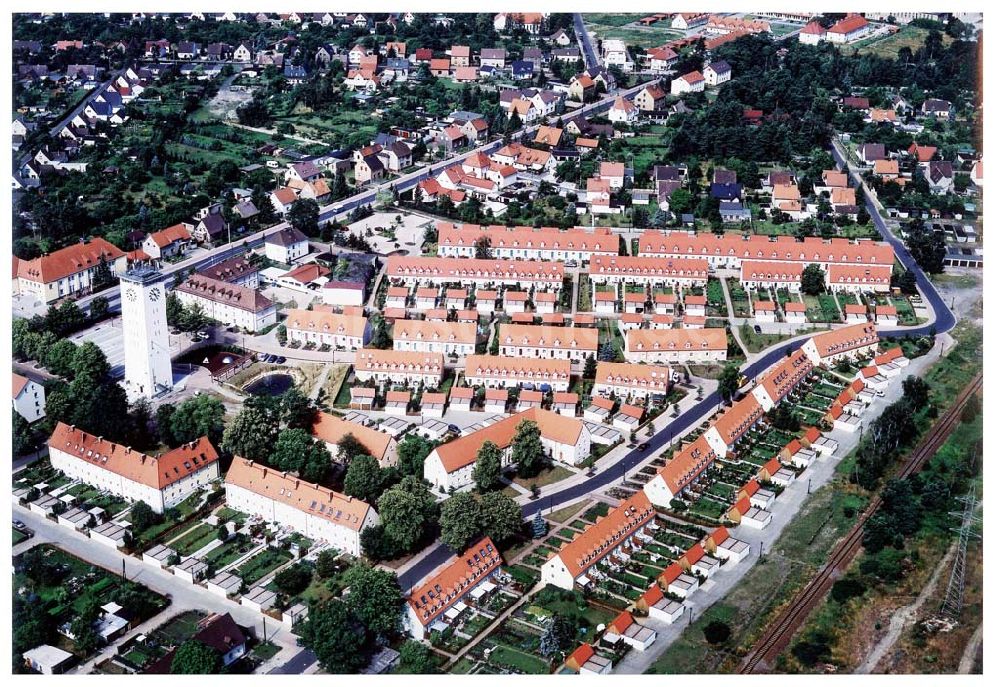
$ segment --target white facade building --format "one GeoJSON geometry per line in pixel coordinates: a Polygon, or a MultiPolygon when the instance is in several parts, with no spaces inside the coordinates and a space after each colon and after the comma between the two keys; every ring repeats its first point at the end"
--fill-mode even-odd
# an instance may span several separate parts
{"type": "Polygon", "coordinates": [[[121,276],[121,301],[125,364],[125,388],[131,400],[154,397],[173,388],[173,382],[166,313],[166,296],[160,272],[149,268],[137,268],[121,276]]]}

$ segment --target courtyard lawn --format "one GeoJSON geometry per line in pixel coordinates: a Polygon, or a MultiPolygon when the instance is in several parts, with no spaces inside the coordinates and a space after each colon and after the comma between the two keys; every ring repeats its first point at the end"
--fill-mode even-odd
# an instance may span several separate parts
{"type": "Polygon", "coordinates": [[[491,653],[488,660],[491,665],[503,668],[513,669],[522,674],[548,674],[550,669],[548,664],[539,658],[508,646],[499,643],[491,653]]]}
{"type": "Polygon", "coordinates": [[[512,481],[520,486],[530,489],[532,484],[538,485],[540,487],[555,483],[572,476],[574,473],[568,469],[559,465],[553,465],[541,471],[537,476],[531,478],[515,477],[512,481]]]}

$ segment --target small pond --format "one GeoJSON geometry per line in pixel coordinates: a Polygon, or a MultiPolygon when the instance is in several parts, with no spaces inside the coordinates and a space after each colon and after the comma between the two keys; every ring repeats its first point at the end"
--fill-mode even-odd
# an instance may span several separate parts
{"type": "Polygon", "coordinates": [[[275,373],[263,377],[244,387],[244,391],[253,395],[263,395],[278,396],[286,392],[294,386],[295,380],[291,375],[282,373],[275,373]]]}

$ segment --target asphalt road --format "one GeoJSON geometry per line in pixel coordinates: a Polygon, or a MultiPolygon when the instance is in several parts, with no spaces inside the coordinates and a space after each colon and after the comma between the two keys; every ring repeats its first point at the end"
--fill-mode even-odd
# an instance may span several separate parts
{"type": "Polygon", "coordinates": [[[585,65],[589,69],[600,65],[589,35],[586,29],[582,15],[578,13],[573,14],[574,27],[578,41],[582,49],[585,65]]]}

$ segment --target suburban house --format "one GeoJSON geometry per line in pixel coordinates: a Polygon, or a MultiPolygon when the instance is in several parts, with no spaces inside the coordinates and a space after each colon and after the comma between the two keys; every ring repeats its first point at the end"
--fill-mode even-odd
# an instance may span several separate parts
{"type": "Polygon", "coordinates": [[[363,315],[349,315],[317,310],[291,309],[286,311],[285,323],[288,341],[297,341],[303,344],[311,343],[318,347],[326,345],[335,350],[358,350],[363,348],[371,338],[371,328],[368,318],[363,315]]]}
{"type": "Polygon", "coordinates": [[[700,71],[691,71],[671,81],[671,94],[676,95],[681,95],[692,92],[699,92],[704,91],[706,82],[705,78],[700,71]]]}
{"type": "Polygon", "coordinates": [[[143,501],[158,513],[181,502],[191,494],[219,477],[218,453],[206,437],[190,442],[159,456],[152,456],[92,435],[74,426],[59,422],[48,441],[49,455],[52,466],[67,476],[132,501],[143,501]]]}
{"type": "Polygon", "coordinates": [[[525,420],[536,423],[540,431],[542,444],[554,461],[577,465],[590,455],[591,436],[584,423],[577,419],[538,408],[532,408],[505,418],[493,424],[439,446],[432,451],[424,462],[424,478],[442,492],[469,486],[473,483],[473,471],[479,449],[488,440],[504,451],[501,463],[504,468],[510,465],[512,444],[518,425],[525,420]]]}
{"type": "Polygon", "coordinates": [[[183,254],[192,241],[191,225],[180,223],[148,235],[142,245],[142,249],[150,258],[157,259],[166,258],[183,254]]]}
{"type": "Polygon", "coordinates": [[[835,364],[840,358],[859,358],[870,357],[877,351],[879,340],[875,323],[866,322],[837,329],[822,333],[812,337],[803,344],[802,348],[814,365],[824,364],[829,365],[835,364]]]}
{"type": "Polygon", "coordinates": [[[435,322],[424,320],[402,320],[393,325],[393,349],[399,351],[411,351],[440,353],[451,356],[471,356],[475,351],[477,335],[477,325],[469,323],[447,322],[435,322]]]}
{"type": "Polygon", "coordinates": [[[267,258],[285,264],[290,264],[296,260],[305,256],[309,253],[309,241],[303,233],[294,227],[287,227],[267,235],[265,242],[265,254],[267,258]]]}
{"type": "Polygon", "coordinates": [[[706,66],[703,73],[705,84],[711,86],[717,86],[730,80],[732,76],[732,70],[729,64],[724,61],[717,61],[706,66]]]}
{"type": "Polygon", "coordinates": [[[654,395],[666,396],[671,386],[671,370],[669,366],[644,365],[600,361],[597,365],[593,394],[628,399],[636,399],[645,400],[654,395]]]}
{"type": "Polygon", "coordinates": [[[658,507],[669,507],[672,500],[682,495],[692,484],[696,482],[719,455],[708,442],[706,435],[702,434],[694,441],[683,447],[644,485],[643,490],[650,502],[658,507]]]}
{"type": "Polygon", "coordinates": [[[12,372],[13,381],[12,386],[12,399],[13,409],[30,424],[45,417],[45,389],[39,382],[12,372]]]}
{"type": "Polygon", "coordinates": [[[305,481],[300,478],[236,456],[226,475],[226,505],[236,510],[261,517],[265,521],[289,528],[314,540],[323,540],[340,550],[355,556],[361,555],[360,535],[365,528],[379,524],[379,517],[375,510],[366,502],[305,481]]]}

